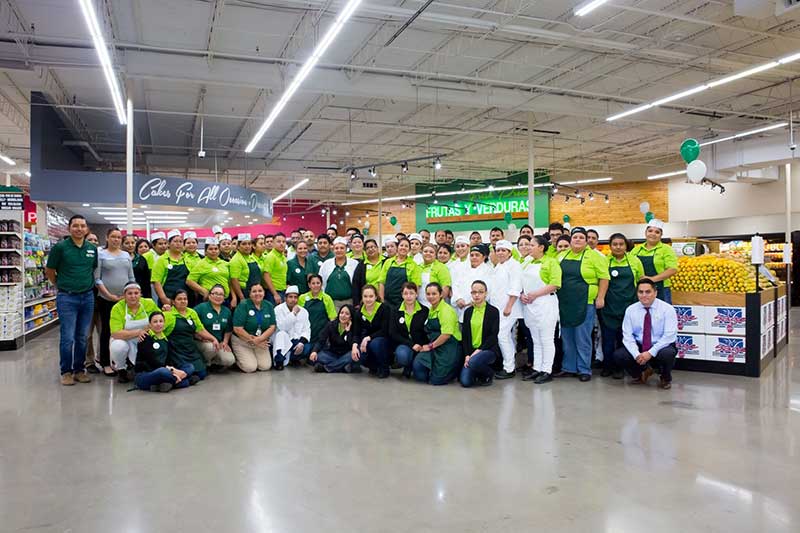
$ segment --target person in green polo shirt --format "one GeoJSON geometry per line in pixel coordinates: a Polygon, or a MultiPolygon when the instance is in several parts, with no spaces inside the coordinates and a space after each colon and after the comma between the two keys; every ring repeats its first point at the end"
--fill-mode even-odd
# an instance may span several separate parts
{"type": "Polygon", "coordinates": [[[315,344],[319,339],[319,335],[328,323],[336,318],[337,314],[336,308],[332,298],[322,290],[322,279],[320,275],[316,274],[310,274],[308,280],[309,292],[301,294],[298,300],[298,304],[307,310],[311,327],[311,332],[310,343],[315,344]]]}
{"type": "Polygon", "coordinates": [[[69,237],[57,243],[51,248],[46,265],[46,275],[49,281],[58,288],[56,303],[60,321],[60,341],[59,345],[61,384],[67,386],[75,385],[75,381],[88,384],[91,380],[84,370],[87,347],[87,338],[94,311],[94,271],[98,264],[97,248],[85,239],[88,229],[86,219],[78,214],[69,219],[69,237]]]}
{"type": "Polygon", "coordinates": [[[187,286],[192,290],[196,292],[199,297],[199,301],[206,300],[212,287],[219,285],[223,287],[224,293],[224,297],[227,298],[230,292],[230,274],[229,272],[230,264],[220,258],[220,248],[216,238],[211,237],[205,240],[205,257],[191,268],[187,281],[187,286]]]}
{"type": "Polygon", "coordinates": [[[398,308],[402,301],[402,285],[408,281],[415,283],[419,288],[422,282],[421,269],[410,255],[410,241],[406,238],[400,238],[397,243],[397,255],[387,258],[383,265],[379,288],[381,299],[392,308],[398,308]]]}
{"type": "Polygon", "coordinates": [[[500,314],[499,310],[486,302],[488,291],[486,283],[481,280],[475,280],[471,286],[472,303],[464,313],[464,324],[462,336],[462,348],[465,355],[465,361],[460,373],[459,381],[463,387],[471,387],[477,384],[484,386],[492,383],[494,372],[492,365],[500,353],[498,341],[500,314]]]}
{"type": "Polygon", "coordinates": [[[670,284],[670,278],[677,273],[678,263],[676,254],[670,245],[661,242],[664,224],[661,220],[653,219],[647,224],[645,235],[645,243],[635,246],[632,253],[638,257],[644,268],[645,275],[657,284],[657,297],[672,305],[672,300],[670,284]]]}
{"type": "Polygon", "coordinates": [[[565,234],[565,228],[561,223],[557,222],[549,223],[547,236],[549,239],[549,245],[547,249],[546,255],[555,259],[558,255],[557,246],[559,238],[565,234]]]}
{"type": "Polygon", "coordinates": [[[188,269],[191,271],[192,267],[202,260],[202,256],[198,252],[198,241],[196,232],[192,231],[188,231],[184,233],[184,259],[188,269]]]}
{"type": "Polygon", "coordinates": [[[377,287],[379,286],[384,258],[381,254],[380,247],[375,239],[367,239],[364,244],[365,258],[364,262],[365,266],[365,283],[377,287]]]}
{"type": "Polygon", "coordinates": [[[278,305],[283,302],[287,285],[287,280],[288,264],[286,256],[286,238],[284,234],[279,232],[273,237],[273,249],[266,254],[262,266],[266,286],[271,296],[273,305],[278,305]]]}
{"type": "Polygon", "coordinates": [[[110,356],[113,367],[120,383],[127,383],[131,378],[130,372],[136,362],[138,341],[142,340],[148,329],[149,315],[159,309],[152,299],[141,297],[141,288],[138,283],[128,283],[123,290],[123,299],[115,303],[111,310],[109,322],[110,338],[110,356]]]}
{"type": "Polygon", "coordinates": [[[435,385],[443,385],[448,383],[458,376],[463,361],[460,343],[461,337],[457,315],[451,306],[442,299],[443,289],[438,283],[433,282],[427,285],[426,292],[430,306],[428,317],[425,328],[428,339],[428,343],[414,360],[412,367],[414,378],[418,381],[435,385]]]}
{"type": "Polygon", "coordinates": [[[151,272],[155,266],[156,261],[167,251],[168,245],[166,233],[158,231],[160,232],[155,232],[150,235],[150,248],[144,255],[146,261],[151,272]]]}
{"type": "Polygon", "coordinates": [[[586,230],[581,227],[571,229],[571,248],[558,255],[562,272],[562,283],[558,294],[561,331],[564,354],[561,372],[553,377],[564,377],[579,374],[581,383],[591,380],[592,334],[596,310],[604,308],[609,276],[607,260],[587,247],[586,230]]]}
{"type": "MultiPolygon", "coordinates": [[[[437,249],[436,245],[430,243],[421,247],[422,263],[420,266],[421,286],[424,289],[430,282],[435,282],[443,287],[443,297],[445,300],[450,297],[452,284],[450,272],[446,265],[436,259],[437,249]]],[[[426,295],[422,294],[419,297],[420,304],[430,307],[426,295]]]]}
{"type": "Polygon", "coordinates": [[[255,284],[250,288],[249,297],[239,304],[234,312],[233,323],[235,336],[232,338],[234,354],[238,365],[242,372],[249,373],[270,370],[272,366],[272,357],[270,353],[270,339],[276,330],[276,319],[274,309],[271,303],[265,300],[265,292],[261,284],[255,284]]]}
{"type": "Polygon", "coordinates": [[[262,274],[261,269],[256,257],[252,255],[252,239],[250,233],[242,233],[238,235],[237,251],[229,261],[230,287],[232,292],[231,299],[231,307],[235,307],[237,303],[245,300],[251,287],[262,282],[262,274]]]}
{"type": "Polygon", "coordinates": [[[287,282],[287,286],[292,285],[297,286],[301,295],[309,291],[308,278],[309,275],[318,273],[319,269],[319,265],[315,257],[310,255],[307,243],[302,240],[298,240],[295,246],[295,257],[287,261],[287,273],[286,278],[287,282]]]}
{"type": "Polygon", "coordinates": [[[215,349],[219,351],[219,343],[216,338],[207,331],[195,310],[188,307],[188,293],[184,290],[179,290],[174,297],[174,305],[170,310],[165,312],[165,330],[170,346],[168,358],[168,364],[180,368],[189,363],[194,367],[194,374],[202,381],[208,374],[204,358],[197,348],[196,340],[211,342],[215,349]]]}
{"type": "Polygon", "coordinates": [[[218,342],[218,349],[213,343],[206,340],[197,340],[197,347],[204,357],[211,372],[226,369],[236,363],[231,346],[231,337],[233,329],[232,312],[224,306],[225,292],[223,284],[216,284],[208,291],[208,300],[198,305],[194,309],[204,327],[218,342]]]}
{"type": "Polygon", "coordinates": [[[152,271],[151,280],[161,305],[172,304],[173,296],[180,290],[187,291],[186,281],[189,271],[184,255],[184,247],[183,238],[179,230],[175,229],[170,231],[167,235],[169,247],[166,253],[159,257],[152,271]]]}
{"type": "Polygon", "coordinates": [[[143,339],[138,343],[135,370],[135,384],[137,389],[155,392],[168,392],[174,388],[185,388],[200,380],[197,376],[193,376],[194,370],[193,365],[187,365],[181,368],[167,366],[168,348],[168,340],[163,332],[165,324],[165,318],[163,312],[155,311],[149,317],[149,329],[143,339]]]}

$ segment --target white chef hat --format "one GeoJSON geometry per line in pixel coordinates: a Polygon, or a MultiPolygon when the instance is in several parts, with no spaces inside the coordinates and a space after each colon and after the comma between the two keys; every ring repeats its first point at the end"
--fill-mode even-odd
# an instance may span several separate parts
{"type": "Polygon", "coordinates": [[[299,294],[299,290],[298,286],[294,285],[289,285],[285,290],[285,295],[294,294],[299,294]]]}
{"type": "Polygon", "coordinates": [[[240,233],[237,235],[237,239],[240,243],[244,241],[251,241],[251,234],[249,233],[240,233]]]}
{"type": "Polygon", "coordinates": [[[418,233],[413,233],[408,236],[409,241],[413,240],[417,240],[421,243],[423,241],[422,236],[418,233]]]}
{"type": "Polygon", "coordinates": [[[215,235],[219,233],[222,233],[222,227],[218,225],[214,225],[216,226],[212,226],[212,231],[215,235]]]}
{"type": "Polygon", "coordinates": [[[226,240],[232,240],[232,238],[230,234],[226,233],[222,233],[220,236],[219,240],[220,242],[226,240]]]}
{"type": "Polygon", "coordinates": [[[469,245],[470,243],[469,238],[465,236],[461,235],[456,237],[454,245],[455,244],[465,244],[469,245]]]}
{"type": "Polygon", "coordinates": [[[495,245],[495,249],[504,249],[509,251],[513,251],[513,246],[510,241],[506,240],[499,240],[495,245]]]}
{"type": "Polygon", "coordinates": [[[160,239],[166,239],[166,235],[164,232],[158,231],[160,232],[155,232],[151,233],[150,237],[151,241],[155,242],[156,241],[160,239]]]}
{"type": "Polygon", "coordinates": [[[211,245],[217,245],[219,244],[219,240],[217,238],[213,237],[209,237],[205,239],[205,244],[206,246],[211,245]]]}
{"type": "Polygon", "coordinates": [[[664,223],[663,221],[659,219],[653,218],[647,223],[647,227],[653,227],[658,229],[662,231],[663,232],[664,227],[664,223]]]}
{"type": "Polygon", "coordinates": [[[181,234],[180,230],[176,229],[171,229],[167,234],[167,239],[168,241],[175,237],[179,237],[182,235],[181,234]]]}
{"type": "Polygon", "coordinates": [[[197,233],[194,231],[188,231],[183,234],[184,239],[188,239],[190,238],[197,239],[197,233]]]}
{"type": "Polygon", "coordinates": [[[348,245],[348,241],[346,238],[342,237],[338,237],[334,239],[333,244],[342,244],[346,246],[348,245]]]}
{"type": "Polygon", "coordinates": [[[398,241],[397,240],[394,236],[386,236],[383,241],[383,245],[385,246],[388,244],[393,243],[397,244],[398,241]]]}

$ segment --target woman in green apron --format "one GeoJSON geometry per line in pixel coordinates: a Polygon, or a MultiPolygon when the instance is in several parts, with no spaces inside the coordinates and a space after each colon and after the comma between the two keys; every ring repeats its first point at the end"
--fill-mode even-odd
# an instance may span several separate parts
{"type": "MultiPolygon", "coordinates": [[[[639,279],[645,275],[643,265],[639,258],[628,251],[630,246],[627,238],[622,233],[614,233],[609,239],[611,255],[608,259],[608,266],[610,278],[608,291],[606,295],[605,306],[599,314],[602,331],[603,354],[613,354],[622,343],[622,324],[626,309],[632,304],[638,302],[637,291],[637,284],[639,279]]],[[[604,357],[601,376],[606,377],[612,375],[616,379],[623,379],[623,370],[615,367],[613,357],[604,357]]]]}
{"type": "Polygon", "coordinates": [[[393,310],[389,325],[389,333],[391,341],[395,346],[394,355],[396,363],[403,368],[403,375],[407,378],[411,377],[413,361],[417,354],[424,349],[423,347],[428,341],[425,327],[428,317],[428,308],[420,304],[417,298],[418,288],[415,283],[407,282],[402,287],[403,303],[399,308],[393,310]]]}
{"type": "Polygon", "coordinates": [[[586,230],[580,226],[571,231],[571,248],[558,255],[562,272],[562,284],[558,293],[561,334],[564,352],[561,372],[553,377],[563,377],[579,375],[581,383],[591,380],[592,340],[591,335],[594,325],[596,310],[604,307],[609,275],[606,259],[587,247],[586,230]]]}
{"type": "Polygon", "coordinates": [[[194,374],[194,367],[190,363],[179,368],[167,366],[168,346],[168,340],[163,332],[165,325],[165,318],[163,312],[155,311],[149,317],[149,329],[143,339],[138,342],[134,381],[137,389],[155,392],[168,392],[174,388],[184,388],[199,381],[199,377],[194,374]]]}
{"type": "Polygon", "coordinates": [[[672,304],[670,284],[670,278],[677,273],[678,263],[676,254],[670,245],[661,242],[664,223],[657,219],[652,219],[647,225],[645,233],[645,243],[635,246],[632,253],[638,257],[644,268],[644,275],[656,283],[657,291],[657,297],[667,303],[672,304]]]}
{"type": "Polygon", "coordinates": [[[184,241],[184,256],[187,267],[190,271],[197,263],[204,258],[198,253],[198,241],[196,232],[192,231],[186,231],[183,237],[184,241]]]}
{"type": "Polygon", "coordinates": [[[206,340],[197,340],[197,347],[203,355],[207,364],[212,371],[227,369],[236,362],[231,347],[231,339],[233,323],[231,310],[224,306],[225,292],[223,285],[216,284],[207,293],[208,299],[194,308],[204,327],[219,343],[219,349],[215,349],[214,345],[206,340]]]}
{"type": "Polygon", "coordinates": [[[179,230],[171,230],[168,234],[168,250],[156,262],[151,277],[154,289],[158,297],[160,305],[174,305],[172,300],[178,291],[187,291],[186,281],[189,271],[184,256],[184,246],[183,239],[179,230]]]}
{"type": "MultiPolygon", "coordinates": [[[[437,249],[436,245],[430,243],[425,245],[421,249],[423,262],[420,267],[421,286],[424,288],[430,283],[434,282],[443,287],[443,299],[446,300],[450,297],[452,284],[450,272],[446,265],[436,258],[437,253],[437,249]]],[[[426,295],[423,294],[418,297],[421,304],[427,306],[429,305],[426,295]]]]}
{"type": "Polygon", "coordinates": [[[309,318],[311,330],[310,344],[316,344],[322,331],[328,323],[336,318],[337,314],[334,302],[330,296],[322,291],[322,278],[317,274],[311,274],[308,279],[309,292],[300,295],[298,301],[298,305],[306,309],[309,314],[309,318]]]}
{"type": "Polygon", "coordinates": [[[425,328],[428,338],[428,343],[414,360],[412,367],[414,378],[418,381],[438,385],[447,384],[457,377],[462,366],[461,337],[457,316],[453,308],[443,301],[442,297],[443,289],[438,283],[434,282],[428,285],[426,292],[430,308],[425,328]]]}
{"type": "MultiPolygon", "coordinates": [[[[127,383],[130,379],[129,370],[135,365],[137,356],[137,345],[147,332],[149,314],[159,310],[154,301],[148,298],[141,297],[141,287],[136,283],[128,283],[123,289],[123,299],[115,303],[112,307],[108,325],[111,338],[109,346],[110,356],[112,364],[120,383],[127,383]]],[[[114,376],[113,372],[109,372],[105,375],[114,376]]]]}
{"type": "Polygon", "coordinates": [[[350,244],[350,250],[347,254],[347,257],[357,260],[364,263],[366,258],[365,254],[364,243],[364,239],[362,235],[358,234],[354,234],[350,239],[349,246],[350,244]]]}
{"type": "Polygon", "coordinates": [[[312,274],[317,274],[319,270],[319,265],[315,256],[311,256],[308,251],[308,246],[303,240],[296,242],[295,249],[295,256],[291,259],[287,261],[287,286],[296,285],[301,295],[309,291],[308,276],[312,274]]]}
{"type": "Polygon", "coordinates": [[[380,281],[380,293],[381,299],[392,308],[398,308],[402,301],[402,288],[403,284],[410,281],[420,286],[422,282],[420,268],[410,255],[410,241],[406,238],[401,238],[397,244],[397,255],[386,259],[383,266],[380,281]]]}
{"type": "Polygon", "coordinates": [[[250,233],[243,233],[238,235],[237,251],[231,259],[229,265],[230,269],[231,289],[232,293],[231,298],[231,307],[235,307],[238,302],[244,301],[249,293],[251,286],[262,283],[262,272],[256,257],[252,253],[252,241],[250,233]]]}
{"type": "Polygon", "coordinates": [[[366,280],[366,284],[378,287],[380,284],[381,273],[384,259],[380,252],[380,247],[375,239],[368,239],[364,245],[365,254],[366,280]]]}
{"type": "Polygon", "coordinates": [[[204,358],[197,348],[195,338],[212,343],[216,350],[220,349],[219,343],[216,338],[206,331],[199,317],[195,311],[188,307],[188,295],[186,290],[179,290],[174,296],[174,305],[169,311],[165,312],[165,327],[164,331],[169,341],[169,349],[168,364],[180,368],[190,363],[194,368],[194,373],[201,381],[208,375],[204,358]]]}
{"type": "Polygon", "coordinates": [[[273,305],[265,299],[266,292],[260,284],[255,284],[250,289],[249,298],[239,303],[234,313],[233,319],[234,335],[232,339],[234,355],[238,366],[245,373],[270,370],[272,366],[272,357],[270,351],[270,340],[276,329],[276,319],[273,305]]]}
{"type": "Polygon", "coordinates": [[[219,257],[220,249],[216,238],[211,237],[206,239],[205,244],[205,257],[191,268],[189,276],[187,278],[187,286],[192,290],[196,292],[200,301],[207,300],[211,289],[218,285],[222,286],[225,298],[227,298],[230,292],[230,286],[229,263],[224,261],[219,257]]]}

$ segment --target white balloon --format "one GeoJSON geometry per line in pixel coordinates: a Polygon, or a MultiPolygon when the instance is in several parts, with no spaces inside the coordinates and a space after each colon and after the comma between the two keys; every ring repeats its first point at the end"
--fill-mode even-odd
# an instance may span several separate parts
{"type": "Polygon", "coordinates": [[[644,201],[646,202],[641,202],[639,207],[642,214],[645,214],[650,211],[650,206],[649,202],[644,201]]]}
{"type": "Polygon", "coordinates": [[[687,175],[688,179],[691,183],[698,184],[702,181],[705,177],[707,173],[707,168],[704,162],[698,159],[699,160],[695,160],[688,164],[687,169],[687,175]]]}
{"type": "Polygon", "coordinates": [[[563,225],[563,226],[565,229],[569,229],[571,228],[571,224],[569,222],[565,222],[563,225]]]}
{"type": "Polygon", "coordinates": [[[396,232],[401,232],[402,228],[400,223],[399,222],[393,226],[396,232]]]}
{"type": "Polygon", "coordinates": [[[508,224],[507,228],[509,231],[513,231],[517,229],[515,224],[513,223],[509,223],[511,224],[508,224]]]}
{"type": "Polygon", "coordinates": [[[370,228],[370,221],[366,220],[368,221],[365,221],[363,225],[364,225],[364,228],[370,228]]]}

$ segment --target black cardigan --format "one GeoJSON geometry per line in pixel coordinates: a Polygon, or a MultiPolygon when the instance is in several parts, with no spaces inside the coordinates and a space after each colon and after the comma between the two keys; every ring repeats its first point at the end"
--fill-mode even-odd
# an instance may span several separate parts
{"type": "Polygon", "coordinates": [[[363,261],[358,261],[358,265],[355,270],[353,276],[351,283],[352,287],[352,297],[355,308],[361,305],[361,295],[363,287],[366,285],[366,266],[363,261]]]}
{"type": "Polygon", "coordinates": [[[358,338],[362,339],[368,336],[372,339],[388,336],[388,327],[390,314],[388,305],[381,303],[373,318],[371,323],[362,314],[360,306],[357,310],[354,324],[355,324],[358,330],[358,338]]]}
{"type": "Polygon", "coordinates": [[[411,347],[415,344],[425,345],[429,342],[425,330],[425,323],[428,319],[429,309],[421,305],[421,309],[414,314],[412,318],[410,335],[406,324],[400,322],[400,318],[404,318],[404,313],[401,308],[393,309],[391,315],[389,323],[389,335],[392,341],[398,345],[403,345],[411,347]]]}
{"type": "Polygon", "coordinates": [[[327,324],[320,334],[317,342],[311,351],[319,353],[324,350],[329,351],[337,355],[343,355],[351,351],[353,345],[359,343],[358,329],[354,322],[349,331],[340,334],[338,329],[339,325],[338,319],[334,319],[327,324]]]}
{"type": "Polygon", "coordinates": [[[134,369],[136,373],[151,372],[165,366],[168,353],[168,340],[165,338],[161,339],[157,339],[148,334],[143,340],[138,343],[137,348],[136,364],[134,369]],[[154,349],[154,343],[159,343],[159,349],[154,349]]]}
{"type": "MultiPolygon", "coordinates": [[[[478,349],[494,352],[498,357],[500,353],[498,342],[499,324],[499,310],[487,302],[483,320],[481,345],[478,349]]],[[[466,310],[463,317],[462,338],[462,345],[465,355],[469,355],[473,353],[474,349],[472,343],[471,319],[473,314],[474,309],[470,306],[466,310]]]]}

